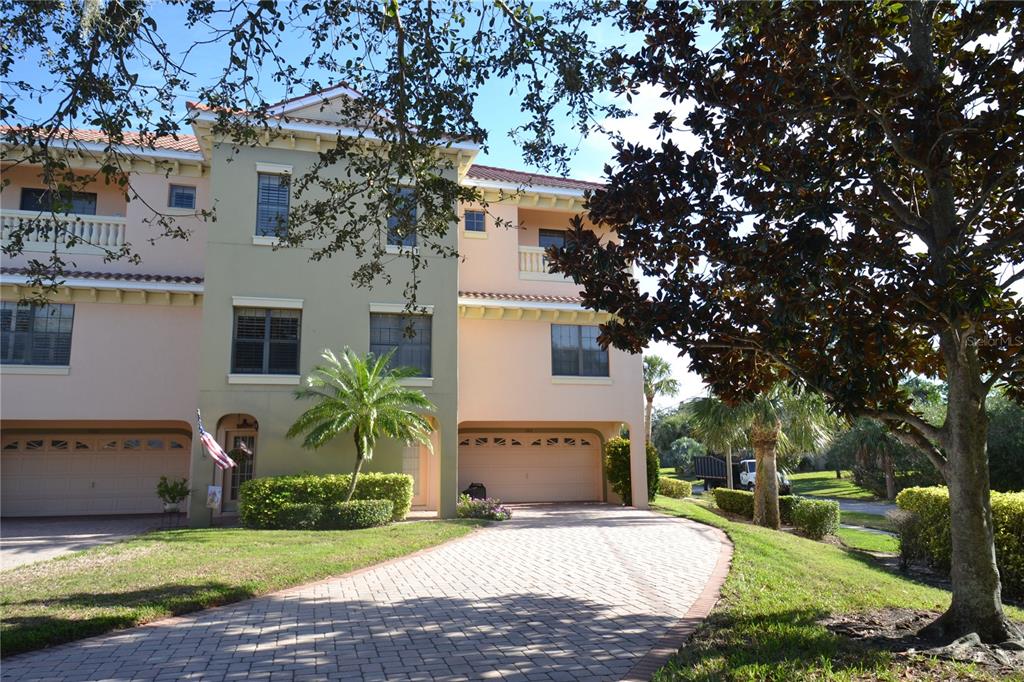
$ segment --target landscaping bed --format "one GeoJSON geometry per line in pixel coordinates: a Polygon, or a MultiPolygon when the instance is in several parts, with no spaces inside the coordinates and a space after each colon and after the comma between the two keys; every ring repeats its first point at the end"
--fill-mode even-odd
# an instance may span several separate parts
{"type": "Polygon", "coordinates": [[[121,543],[100,547],[0,573],[0,655],[10,655],[244,599],[347,572],[404,555],[466,535],[483,522],[466,520],[432,520],[350,531],[259,531],[244,529],[188,529],[148,533],[121,543]]]}
{"type": "MultiPolygon", "coordinates": [[[[831,631],[825,625],[829,620],[883,609],[904,608],[936,615],[949,605],[950,592],[923,585],[878,567],[868,555],[793,535],[730,520],[688,501],[659,497],[655,508],[664,513],[685,517],[723,529],[735,544],[732,565],[719,602],[708,619],[679,654],[653,678],[659,682],[690,680],[979,680],[1006,679],[1002,670],[975,663],[948,661],[914,652],[901,653],[831,631]]],[[[1007,608],[1011,618],[1024,621],[1024,610],[1007,608]]]]}

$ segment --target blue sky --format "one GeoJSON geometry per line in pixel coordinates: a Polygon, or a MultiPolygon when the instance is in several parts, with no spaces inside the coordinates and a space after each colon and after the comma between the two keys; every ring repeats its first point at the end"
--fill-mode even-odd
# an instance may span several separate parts
{"type": "MultiPolygon", "coordinates": [[[[486,84],[477,102],[476,116],[489,133],[487,148],[478,155],[477,163],[513,168],[528,169],[515,142],[508,137],[508,132],[525,120],[514,97],[509,97],[510,82],[495,79],[486,84]]],[[[597,134],[584,139],[564,120],[557,140],[577,149],[570,163],[570,175],[579,179],[601,180],[603,166],[611,161],[613,149],[605,135],[597,134]]],[[[628,107],[637,115],[633,118],[605,123],[630,141],[654,144],[655,138],[648,128],[653,112],[667,108],[654,89],[645,88],[628,107]]],[[[152,13],[167,44],[179,50],[204,36],[199,31],[186,29],[181,8],[154,3],[152,13]]],[[[222,44],[201,47],[192,53],[187,66],[197,73],[195,82],[209,81],[218,74],[225,60],[226,50],[222,44]]],[[[664,344],[657,344],[652,351],[670,360],[683,388],[678,398],[659,401],[662,406],[673,405],[678,399],[694,396],[704,392],[700,379],[688,372],[685,361],[676,357],[676,351],[664,344]]],[[[37,60],[27,59],[15,66],[13,77],[30,82],[47,82],[50,78],[37,60]]],[[[630,42],[608,25],[602,25],[590,33],[598,44],[630,42]]],[[[45,103],[22,101],[18,112],[29,118],[36,118],[46,113],[45,103]]],[[[295,60],[302,56],[303,41],[295,40],[282,51],[295,60]]],[[[195,97],[195,90],[181,94],[179,105],[182,116],[185,111],[184,102],[195,97]]],[[[268,88],[266,99],[288,96],[282,91],[268,88]]],[[[153,73],[140,69],[142,82],[153,82],[153,73]]],[[[86,119],[76,122],[77,127],[91,127],[86,119]]],[[[642,284],[651,290],[655,283],[648,281],[642,284]]],[[[676,141],[686,146],[685,134],[676,141]]],[[[324,74],[322,82],[334,80],[324,74]]]]}

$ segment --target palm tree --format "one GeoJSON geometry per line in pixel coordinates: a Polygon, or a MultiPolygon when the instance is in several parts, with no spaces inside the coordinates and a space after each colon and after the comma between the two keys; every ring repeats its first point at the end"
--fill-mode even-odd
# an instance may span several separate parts
{"type": "Polygon", "coordinates": [[[428,419],[418,412],[432,410],[434,406],[421,391],[401,386],[400,379],[416,375],[414,368],[388,368],[393,352],[378,357],[371,354],[360,356],[346,346],[340,359],[329,349],[322,353],[325,364],[317,366],[305,379],[304,385],[295,392],[296,399],[314,399],[318,403],[301,414],[286,434],[289,438],[304,434],[303,447],[316,450],[340,436],[351,431],[355,443],[356,457],[353,473],[345,501],[349,501],[355,491],[357,479],[364,461],[372,459],[377,439],[381,436],[425,445],[432,451],[429,437],[433,429],[428,419]]]}
{"type": "MultiPolygon", "coordinates": [[[[780,525],[778,490],[777,454],[813,450],[825,446],[839,424],[839,419],[829,413],[822,398],[817,394],[795,390],[781,382],[752,400],[733,406],[695,406],[695,420],[699,434],[701,419],[696,415],[699,409],[713,414],[722,413],[718,419],[728,426],[732,426],[747,433],[747,439],[754,452],[756,463],[754,498],[754,521],[760,525],[777,529],[780,525]]],[[[720,402],[713,398],[700,399],[720,402]]]]}
{"type": "Polygon", "coordinates": [[[643,361],[644,394],[646,399],[645,420],[645,428],[646,442],[650,444],[652,432],[652,425],[653,406],[655,398],[660,395],[675,396],[679,390],[679,382],[671,376],[671,367],[668,362],[659,356],[653,355],[644,355],[643,361]]]}
{"type": "Polygon", "coordinates": [[[746,425],[741,418],[739,410],[711,396],[691,400],[686,406],[692,416],[694,432],[702,443],[712,450],[725,453],[726,469],[726,484],[729,489],[734,487],[732,458],[734,449],[745,445],[747,440],[746,425]]]}

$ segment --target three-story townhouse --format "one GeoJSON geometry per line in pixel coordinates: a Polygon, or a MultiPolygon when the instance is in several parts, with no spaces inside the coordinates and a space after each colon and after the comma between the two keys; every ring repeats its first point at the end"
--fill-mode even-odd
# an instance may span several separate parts
{"type": "MultiPolygon", "coordinates": [[[[323,94],[285,101],[275,109],[277,134],[244,147],[219,139],[211,132],[212,113],[193,106],[194,136],[158,142],[157,149],[131,148],[132,189],[141,200],[126,202],[120,188],[101,187],[75,201],[75,224],[113,226],[114,238],[131,241],[142,258],[139,266],[103,259],[83,246],[73,249],[74,268],[45,308],[18,307],[27,292],[23,268],[35,249],[52,249],[53,244],[30,244],[22,257],[3,264],[2,473],[5,516],[159,512],[155,484],[160,475],[190,477],[189,523],[202,526],[237,512],[239,485],[252,477],[307,472],[348,472],[354,461],[354,448],[345,438],[312,452],[284,434],[306,405],[293,399],[294,389],[327,349],[382,353],[394,349],[397,363],[420,370],[409,382],[434,402],[432,448],[383,441],[365,470],[406,472],[414,477],[414,507],[452,516],[460,489],[482,482],[489,495],[511,502],[615,501],[602,474],[601,445],[624,425],[636,434],[643,430],[641,357],[597,345],[598,326],[609,315],[582,309],[576,285],[548,271],[543,249],[561,240],[572,216],[581,212],[584,192],[595,184],[472,164],[475,148],[452,144],[453,178],[480,188],[489,205],[463,207],[447,238],[463,260],[427,254],[417,297],[421,314],[408,318],[402,289],[409,265],[400,257],[390,263],[394,284],[362,289],[350,285],[357,257],[346,252],[313,263],[310,246],[276,249],[275,231],[293,202],[290,178],[303,173],[340,129],[323,94]],[[147,241],[148,219],[157,206],[189,203],[195,208],[171,208],[192,232],[192,239],[147,241]],[[225,473],[215,467],[195,435],[195,408],[201,409],[206,427],[240,464],[225,473]],[[221,504],[207,509],[206,485],[221,486],[221,504]],[[212,207],[218,219],[206,224],[193,213],[212,207]]],[[[3,225],[38,214],[38,170],[14,165],[17,150],[4,150],[6,187],[0,199],[3,225]]],[[[631,454],[635,500],[645,501],[646,473],[642,441],[634,439],[631,454]]],[[[78,156],[100,142],[93,133],[77,130],[78,156]]]]}

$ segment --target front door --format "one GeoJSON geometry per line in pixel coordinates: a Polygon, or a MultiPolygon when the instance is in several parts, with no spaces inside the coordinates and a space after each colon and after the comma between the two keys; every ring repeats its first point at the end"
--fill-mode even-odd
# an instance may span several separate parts
{"type": "Polygon", "coordinates": [[[417,507],[422,507],[426,505],[426,488],[427,466],[426,449],[418,445],[407,446],[403,453],[403,473],[413,476],[413,489],[412,506],[417,507]]]}
{"type": "Polygon", "coordinates": [[[243,431],[227,431],[226,436],[227,450],[229,455],[237,465],[225,473],[225,489],[223,493],[222,507],[224,512],[235,512],[238,508],[239,490],[242,483],[251,479],[253,475],[255,453],[256,455],[256,431],[247,430],[243,431]]]}

